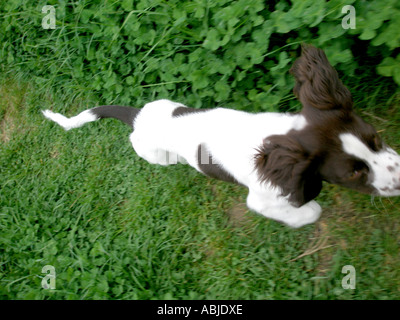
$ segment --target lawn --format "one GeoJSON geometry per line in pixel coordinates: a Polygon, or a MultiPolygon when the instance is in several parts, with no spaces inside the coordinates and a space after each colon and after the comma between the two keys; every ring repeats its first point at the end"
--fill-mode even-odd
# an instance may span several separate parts
{"type": "MultiPolygon", "coordinates": [[[[292,229],[248,211],[244,205],[247,192],[245,188],[210,179],[183,165],[164,167],[150,165],[135,154],[128,139],[130,128],[112,119],[89,124],[81,128],[67,132],[42,117],[40,110],[49,108],[72,115],[96,104],[96,99],[90,96],[58,95],[56,91],[44,93],[30,81],[2,76],[0,84],[0,171],[0,299],[400,299],[400,198],[374,198],[327,184],[317,199],[323,208],[323,215],[317,223],[298,229],[292,229]],[[56,270],[56,287],[53,291],[42,288],[42,268],[48,264],[56,270]],[[356,272],[356,289],[344,289],[342,267],[352,265],[356,272]]],[[[382,79],[346,83],[353,92],[359,114],[378,129],[388,144],[400,151],[400,130],[399,95],[388,89],[382,79]]]]}

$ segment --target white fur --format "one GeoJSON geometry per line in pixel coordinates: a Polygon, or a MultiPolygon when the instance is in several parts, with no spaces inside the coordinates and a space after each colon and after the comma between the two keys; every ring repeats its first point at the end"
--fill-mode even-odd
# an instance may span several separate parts
{"type": "Polygon", "coordinates": [[[277,220],[296,228],[316,221],[320,216],[321,208],[315,201],[311,201],[299,208],[292,206],[285,197],[280,196],[282,190],[264,183],[260,183],[259,178],[254,169],[254,157],[257,148],[261,146],[265,137],[277,134],[285,134],[293,129],[301,130],[308,124],[302,115],[292,115],[280,113],[265,113],[253,114],[234,110],[217,108],[206,112],[185,115],[180,117],[172,117],[172,111],[184,105],[167,100],[158,100],[145,105],[134,121],[134,130],[130,137],[132,145],[138,155],[151,163],[166,165],[173,164],[178,161],[168,162],[170,158],[187,163],[199,171],[197,153],[199,145],[205,143],[214,160],[218,163],[239,182],[250,189],[247,201],[248,207],[266,217],[277,220]]]}
{"type": "MultiPolygon", "coordinates": [[[[270,113],[262,113],[254,114],[227,109],[218,108],[203,112],[187,114],[173,117],[173,111],[178,107],[186,107],[181,104],[167,100],[159,100],[147,104],[142,108],[134,120],[133,131],[130,136],[130,140],[134,149],[139,156],[151,163],[165,165],[180,163],[186,163],[201,172],[198,162],[198,147],[204,144],[212,157],[213,162],[217,163],[240,183],[249,189],[247,204],[250,209],[267,217],[284,223],[295,228],[314,222],[318,219],[321,213],[321,207],[313,200],[297,208],[288,201],[288,196],[284,197],[280,188],[267,183],[261,183],[255,168],[254,156],[264,139],[272,135],[284,135],[293,130],[302,130],[308,125],[304,116],[300,114],[270,113]]],[[[344,151],[366,162],[373,172],[372,186],[383,196],[400,195],[400,157],[394,150],[387,148],[379,152],[372,152],[367,146],[351,133],[344,133],[339,136],[342,142],[344,151]]],[[[84,111],[74,117],[68,118],[60,114],[47,110],[42,112],[45,117],[57,123],[67,130],[79,127],[88,122],[97,120],[97,116],[89,110],[84,111]]],[[[207,155],[200,155],[201,164],[208,163],[209,159],[207,155]]]]}
{"type": "Polygon", "coordinates": [[[55,122],[65,129],[67,131],[71,129],[80,127],[86,123],[94,121],[98,120],[97,119],[97,117],[93,114],[92,114],[90,110],[86,110],[82,112],[76,116],[69,118],[66,117],[61,114],[52,112],[53,111],[47,110],[42,111],[42,112],[45,117],[55,122]]]}
{"type": "Polygon", "coordinates": [[[377,191],[380,196],[396,196],[400,195],[400,189],[394,189],[400,187],[400,156],[392,149],[387,147],[378,152],[371,151],[361,140],[351,133],[344,133],[339,136],[343,145],[343,150],[347,153],[356,157],[366,162],[373,173],[373,180],[371,184],[377,191]]]}

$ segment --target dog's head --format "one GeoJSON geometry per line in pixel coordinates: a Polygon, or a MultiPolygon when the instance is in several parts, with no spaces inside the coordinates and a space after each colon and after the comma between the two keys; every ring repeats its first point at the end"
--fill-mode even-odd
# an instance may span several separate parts
{"type": "Polygon", "coordinates": [[[271,136],[265,139],[256,156],[256,168],[262,181],[281,188],[283,194],[294,206],[300,206],[316,197],[322,188],[322,180],[366,193],[381,196],[400,196],[400,156],[383,142],[374,127],[367,123],[354,113],[352,97],[349,91],[341,82],[335,69],[330,65],[324,51],[311,46],[302,46],[302,55],[295,62],[290,71],[296,79],[294,93],[303,105],[301,113],[307,121],[307,126],[301,130],[291,130],[288,134],[271,136]]]}

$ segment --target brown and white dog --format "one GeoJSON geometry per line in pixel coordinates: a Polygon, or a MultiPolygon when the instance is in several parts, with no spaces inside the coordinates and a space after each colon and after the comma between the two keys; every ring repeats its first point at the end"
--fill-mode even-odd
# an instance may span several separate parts
{"type": "Polygon", "coordinates": [[[291,70],[296,80],[294,93],[303,105],[302,111],[296,114],[280,113],[259,113],[255,114],[221,108],[211,109],[195,109],[167,100],[159,100],[147,104],[141,109],[119,106],[102,106],[87,110],[72,118],[47,110],[43,111],[44,116],[54,121],[67,130],[79,127],[88,122],[107,117],[117,118],[134,128],[129,140],[139,156],[151,163],[165,165],[185,162],[204,174],[218,179],[241,184],[249,189],[247,204],[250,209],[267,217],[296,228],[317,221],[322,209],[313,199],[318,196],[325,181],[377,196],[400,196],[400,157],[395,151],[384,144],[375,129],[353,112],[351,94],[341,81],[322,50],[309,46],[303,46],[301,56],[295,62],[291,70]]]}

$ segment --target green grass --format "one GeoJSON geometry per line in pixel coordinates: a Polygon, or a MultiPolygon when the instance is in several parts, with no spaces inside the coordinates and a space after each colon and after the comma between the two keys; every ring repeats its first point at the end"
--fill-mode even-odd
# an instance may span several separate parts
{"type": "MultiPolygon", "coordinates": [[[[400,219],[400,198],[376,199],[327,184],[317,199],[324,209],[323,217],[316,224],[294,230],[245,210],[243,205],[247,193],[244,188],[206,178],[187,166],[180,165],[167,167],[150,165],[135,154],[128,140],[129,128],[114,120],[104,120],[67,132],[42,117],[39,110],[48,108],[73,114],[97,103],[92,97],[59,96],[41,92],[39,88],[22,81],[2,78],[0,85],[0,171],[0,298],[5,299],[400,299],[400,219]],[[353,265],[357,273],[356,290],[344,290],[341,285],[343,265],[353,265]],[[46,264],[54,266],[57,274],[55,290],[41,289],[42,269],[46,264]]],[[[362,92],[355,96],[359,112],[367,120],[375,125],[390,145],[399,150],[400,144],[398,95],[387,96],[385,84],[376,84],[376,91],[362,92]]]]}

